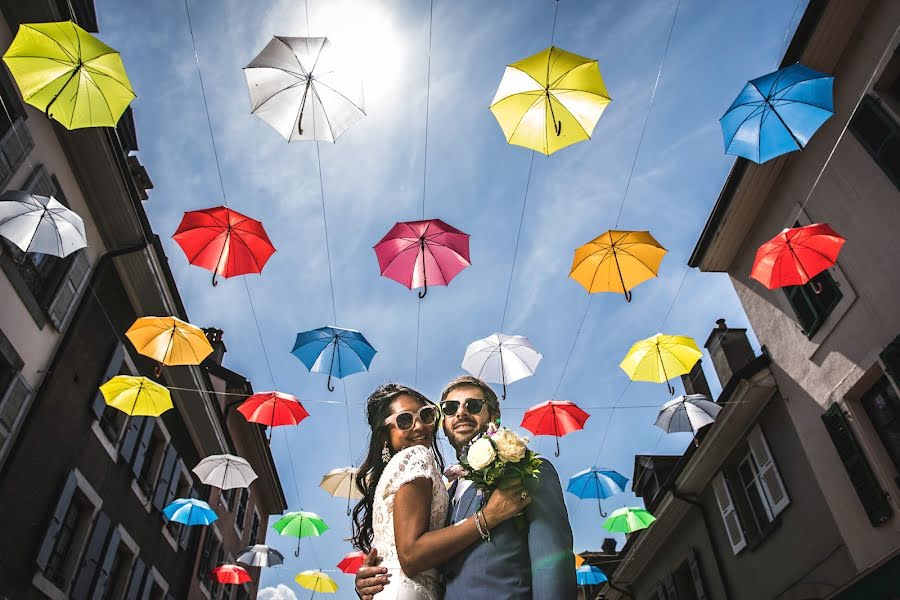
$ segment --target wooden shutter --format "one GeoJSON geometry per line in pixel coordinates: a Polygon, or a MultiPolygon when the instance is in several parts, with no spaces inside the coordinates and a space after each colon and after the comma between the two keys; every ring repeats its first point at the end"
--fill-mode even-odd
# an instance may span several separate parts
{"type": "Polygon", "coordinates": [[[667,597],[664,585],[660,584],[655,588],[655,593],[657,600],[667,600],[667,597]]]}
{"type": "Polygon", "coordinates": [[[166,449],[153,497],[153,506],[159,510],[163,509],[172,482],[177,483],[176,469],[178,465],[178,456],[173,445],[169,445],[166,449]]]}
{"type": "Polygon", "coordinates": [[[693,581],[696,597],[697,600],[709,600],[710,598],[706,592],[700,567],[698,554],[694,548],[691,548],[688,560],[689,567],[693,581]]]}
{"type": "Polygon", "coordinates": [[[674,582],[674,577],[670,574],[665,577],[664,581],[664,585],[666,592],[668,600],[677,600],[678,596],[676,588],[674,582]]]}
{"type": "Polygon", "coordinates": [[[129,417],[126,429],[125,435],[119,448],[119,452],[126,464],[130,464],[134,455],[137,443],[145,424],[150,419],[147,417],[129,417]]]}
{"type": "Polygon", "coordinates": [[[839,405],[835,402],[821,417],[855,490],[872,525],[878,525],[885,522],[890,517],[892,510],[883,491],[844,414],[839,405]]]}
{"type": "Polygon", "coordinates": [[[132,472],[136,478],[139,477],[141,469],[146,458],[146,452],[155,427],[155,419],[147,418],[144,423],[144,425],[135,447],[134,456],[131,463],[132,472]]]}
{"type": "Polygon", "coordinates": [[[892,381],[895,387],[900,389],[900,336],[897,336],[879,355],[885,372],[892,381]]]}
{"type": "MultiPolygon", "coordinates": [[[[188,549],[194,538],[195,537],[194,530],[200,528],[182,525],[179,540],[179,547],[184,550],[188,549]]],[[[189,495],[190,498],[200,498],[199,489],[192,485],[189,495]]]]}
{"type": "Polygon", "coordinates": [[[126,600],[138,600],[143,582],[144,582],[144,577],[147,567],[143,560],[139,557],[136,556],[132,569],[126,596],[125,595],[126,600]]]}
{"type": "Polygon", "coordinates": [[[766,496],[773,514],[773,518],[779,514],[790,504],[790,500],[765,438],[759,425],[757,425],[750,432],[748,436],[748,445],[760,471],[760,478],[763,484],[763,490],[766,496]]]}
{"type": "Polygon", "coordinates": [[[71,600],[87,600],[92,587],[105,551],[110,534],[111,522],[109,518],[104,512],[100,511],[97,515],[80,565],[77,571],[76,578],[70,594],[71,600]]]}
{"type": "MultiPolygon", "coordinates": [[[[117,341],[98,387],[108,381],[113,377],[119,374],[124,356],[124,345],[117,341]]],[[[102,417],[107,405],[103,394],[98,390],[93,400],[91,408],[94,415],[98,420],[102,417]]]]}
{"type": "Polygon", "coordinates": [[[111,571],[121,540],[121,534],[117,526],[115,527],[110,538],[104,557],[101,563],[100,570],[96,580],[93,597],[102,599],[107,597],[107,588],[110,584],[110,580],[111,571]]]}
{"type": "Polygon", "coordinates": [[[73,470],[69,475],[62,489],[51,519],[48,524],[44,538],[36,560],[41,572],[45,569],[54,547],[62,524],[69,507],[77,486],[77,480],[73,470]]]}
{"type": "Polygon", "coordinates": [[[720,472],[712,481],[713,488],[727,534],[733,550],[734,555],[740,552],[747,544],[741,525],[724,476],[720,472]]]}
{"type": "Polygon", "coordinates": [[[73,257],[70,267],[48,309],[48,316],[51,322],[58,331],[62,331],[74,309],[78,297],[83,285],[87,280],[90,269],[90,264],[83,249],[69,256],[73,257]]]}
{"type": "Polygon", "coordinates": [[[17,374],[13,378],[5,394],[0,396],[0,449],[4,445],[7,439],[11,438],[17,421],[23,408],[27,402],[31,394],[30,388],[21,375],[17,374]]]}

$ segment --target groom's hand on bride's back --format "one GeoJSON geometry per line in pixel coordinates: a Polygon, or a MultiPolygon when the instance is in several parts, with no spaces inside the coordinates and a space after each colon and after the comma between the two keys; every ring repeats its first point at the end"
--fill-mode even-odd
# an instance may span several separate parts
{"type": "Polygon", "coordinates": [[[373,596],[384,589],[389,582],[390,575],[388,573],[386,568],[378,566],[381,561],[377,554],[377,550],[373,548],[368,554],[363,564],[355,575],[355,588],[357,593],[362,600],[373,600],[373,596]]]}

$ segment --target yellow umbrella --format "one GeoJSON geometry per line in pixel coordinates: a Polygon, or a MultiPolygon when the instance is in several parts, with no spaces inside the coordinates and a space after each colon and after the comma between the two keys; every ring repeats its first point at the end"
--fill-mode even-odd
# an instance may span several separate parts
{"type": "Polygon", "coordinates": [[[566,146],[589,139],[596,124],[610,100],[596,60],[580,56],[552,46],[545,50],[508,66],[490,107],[504,133],[508,143],[523,146],[548,155],[566,146]]]}
{"type": "Polygon", "coordinates": [[[350,499],[361,499],[363,496],[355,482],[355,478],[357,474],[357,469],[350,467],[344,467],[332,470],[323,476],[319,486],[327,492],[333,497],[348,498],[347,511],[347,515],[350,515],[350,499]]]}
{"type": "Polygon", "coordinates": [[[569,276],[583,286],[589,293],[606,292],[624,293],[626,301],[630,302],[632,296],[630,290],[646,280],[657,276],[660,263],[667,250],[647,231],[627,231],[609,230],[576,250],[569,276]]]}
{"type": "Polygon", "coordinates": [[[114,377],[105,383],[99,388],[105,399],[107,405],[122,411],[131,416],[148,416],[157,417],[173,407],[169,390],[155,382],[144,377],[140,377],[119,375],[114,377]]]}
{"type": "Polygon", "coordinates": [[[316,591],[328,593],[335,593],[338,589],[338,585],[331,577],[321,571],[315,570],[308,570],[300,573],[295,577],[295,581],[304,588],[314,590],[310,598],[314,597],[316,591]]]}
{"type": "MultiPolygon", "coordinates": [[[[671,335],[658,333],[652,337],[639,341],[632,346],[620,365],[631,380],[646,381],[659,383],[668,382],[671,378],[689,373],[696,362],[702,357],[702,353],[693,339],[687,336],[671,335]]],[[[670,393],[674,394],[674,389],[671,385],[667,384],[670,393]]]]}
{"type": "Polygon", "coordinates": [[[68,129],[102,126],[114,127],[128,105],[135,96],[118,52],[111,48],[71,21],[60,22],[21,24],[15,38],[3,58],[14,77],[25,101],[59,122],[68,129]]]}
{"type": "Polygon", "coordinates": [[[138,318],[126,333],[139,353],[149,357],[164,365],[199,365],[213,350],[203,331],[196,326],[173,317],[151,317],[138,318]]]}

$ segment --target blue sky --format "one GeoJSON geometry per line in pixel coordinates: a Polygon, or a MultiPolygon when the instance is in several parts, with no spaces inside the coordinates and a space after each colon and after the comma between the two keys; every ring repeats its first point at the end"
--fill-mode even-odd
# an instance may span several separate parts
{"type": "MultiPolygon", "coordinates": [[[[506,65],[549,45],[554,0],[435,0],[424,212],[470,233],[472,262],[447,288],[432,288],[421,306],[420,348],[416,367],[417,294],[380,276],[372,247],[394,222],[421,218],[430,2],[422,0],[309,0],[310,35],[326,35],[357,54],[365,82],[367,115],[334,143],[319,146],[337,317],[333,317],[315,144],[287,142],[251,113],[242,69],[274,35],[301,36],[308,32],[303,3],[296,0],[189,0],[195,36],[229,206],[263,221],[278,251],[260,275],[247,278],[275,381],[270,378],[241,277],[211,287],[209,273],[191,266],[170,238],[185,211],[223,204],[183,0],[96,0],[102,39],[121,52],[138,97],[134,104],[141,158],[156,186],[145,208],[162,239],[192,323],[223,328],[228,351],[225,365],[249,377],[257,391],[278,387],[303,399],[312,416],[293,431],[277,430],[272,447],[291,509],[313,510],[332,526],[323,537],[303,543],[301,557],[293,558],[292,544],[270,529],[266,540],[289,556],[285,568],[264,571],[262,586],[285,584],[299,592],[292,575],[303,569],[332,568],[349,549],[345,504],[317,488],[322,473],[350,463],[367,440],[363,401],[374,386],[390,380],[411,383],[435,398],[444,382],[457,374],[467,344],[500,328],[531,154],[527,149],[507,145],[488,107],[506,65]],[[296,332],[332,323],[362,331],[378,350],[370,371],[343,380],[350,405],[349,437],[341,386],[327,393],[324,376],[311,374],[289,353],[296,332]]],[[[553,460],[563,479],[594,464],[607,430],[597,464],[631,476],[635,453],[680,453],[690,440],[685,434],[665,436],[652,425],[659,406],[669,398],[664,386],[629,382],[617,365],[632,343],[660,331],[694,336],[701,345],[719,316],[734,328],[748,325],[727,276],[689,272],[673,305],[688,259],[733,160],[724,154],[718,119],[747,80],[771,71],[779,61],[787,31],[792,32],[807,0],[740,2],[682,1],[621,219],[620,229],[649,229],[668,250],[657,279],[636,287],[631,305],[610,294],[594,297],[564,377],[560,377],[589,297],[568,275],[573,249],[614,226],[678,0],[591,1],[561,0],[554,43],[564,49],[597,59],[613,101],[597,125],[592,140],[535,160],[504,331],[527,336],[544,356],[535,376],[512,385],[502,411],[506,424],[517,425],[527,407],[549,399],[559,384],[558,398],[572,400],[592,413],[585,429],[561,439],[562,457],[553,460]]],[[[598,548],[606,534],[594,503],[567,497],[577,551],[598,548]]],[[[335,598],[353,598],[351,577],[332,572],[342,589],[335,598]]],[[[640,501],[626,493],[604,503],[610,509],[640,501]]],[[[553,439],[537,438],[535,446],[552,457],[553,439]]],[[[707,374],[717,393],[719,386],[707,360],[707,374]]]]}

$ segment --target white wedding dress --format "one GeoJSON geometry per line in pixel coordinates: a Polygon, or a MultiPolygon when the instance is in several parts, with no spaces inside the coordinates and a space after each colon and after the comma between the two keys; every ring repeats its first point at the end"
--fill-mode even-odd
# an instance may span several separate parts
{"type": "Polygon", "coordinates": [[[445,527],[449,498],[432,450],[423,446],[417,445],[402,450],[394,455],[386,466],[376,487],[373,508],[373,526],[374,534],[373,545],[382,559],[381,566],[386,567],[391,575],[390,582],[383,591],[377,594],[376,600],[441,600],[443,596],[443,582],[438,569],[432,569],[410,578],[403,573],[399,561],[395,542],[393,510],[395,494],[402,485],[418,478],[430,479],[432,483],[430,530],[445,527]]]}

